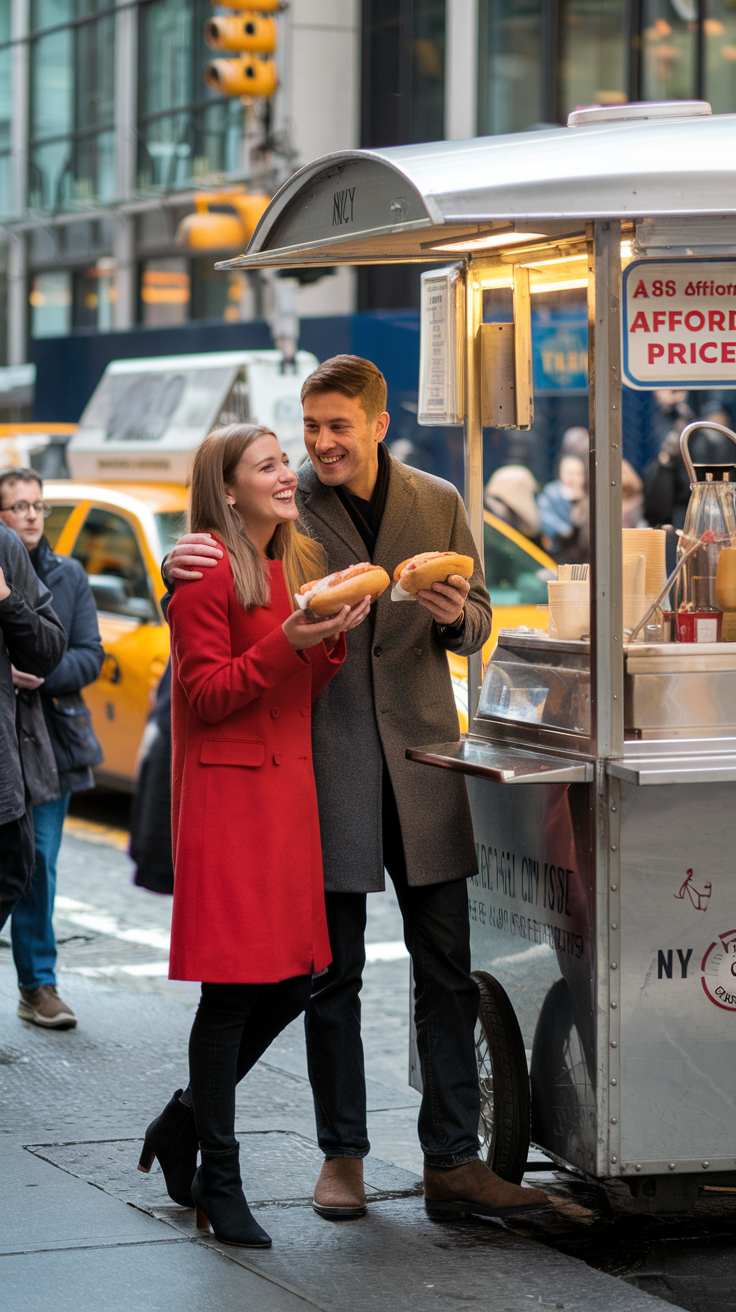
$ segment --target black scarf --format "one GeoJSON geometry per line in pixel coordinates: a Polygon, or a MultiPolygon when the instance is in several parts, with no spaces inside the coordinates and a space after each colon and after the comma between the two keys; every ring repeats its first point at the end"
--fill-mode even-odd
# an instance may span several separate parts
{"type": "Polygon", "coordinates": [[[343,487],[337,487],[335,491],[350,517],[367,549],[368,559],[372,561],[379,530],[386,503],[390,474],[390,458],[383,444],[379,443],[377,452],[378,456],[378,474],[370,500],[358,497],[348,491],[343,487]]]}

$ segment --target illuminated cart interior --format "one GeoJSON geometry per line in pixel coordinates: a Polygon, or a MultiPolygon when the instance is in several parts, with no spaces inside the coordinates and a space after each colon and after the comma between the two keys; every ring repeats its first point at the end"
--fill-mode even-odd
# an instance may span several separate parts
{"type": "MultiPolygon", "coordinates": [[[[483,427],[528,428],[533,421],[531,329],[535,298],[574,291],[588,302],[591,545],[589,637],[567,640],[528,630],[503,630],[483,678],[480,655],[469,660],[469,734],[451,744],[406,744],[418,768],[458,769],[467,775],[479,860],[478,876],[469,885],[473,962],[482,984],[478,1039],[482,1103],[481,1134],[490,1163],[510,1180],[522,1177],[528,1145],[524,1098],[531,1085],[531,1138],[550,1158],[599,1179],[624,1178],[641,1210],[689,1209],[702,1183],[735,1183],[736,987],[728,988],[736,934],[736,643],[679,643],[624,640],[621,466],[623,369],[632,382],[637,347],[622,331],[626,269],[666,261],[704,283],[703,260],[736,273],[736,120],[698,103],[578,111],[568,127],[504,137],[335,154],[297,172],[270,203],[246,254],[225,266],[245,268],[409,262],[436,266],[423,276],[420,422],[464,425],[465,500],[472,530],[483,555],[483,427]]],[[[649,337],[637,386],[653,387],[659,356],[649,337]]],[[[675,351],[669,386],[692,371],[687,348],[675,351]]],[[[736,367],[725,348],[718,386],[736,385],[736,367]]]]}

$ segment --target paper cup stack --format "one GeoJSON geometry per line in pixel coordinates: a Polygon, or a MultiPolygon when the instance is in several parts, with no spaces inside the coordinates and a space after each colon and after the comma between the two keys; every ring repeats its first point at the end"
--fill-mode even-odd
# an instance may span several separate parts
{"type": "Polygon", "coordinates": [[[549,621],[549,637],[570,640],[578,640],[590,631],[589,582],[563,579],[548,581],[549,621]]]}
{"type": "Polygon", "coordinates": [[[624,529],[622,533],[623,541],[623,624],[625,629],[632,629],[653,603],[666,582],[666,532],[659,529],[624,529]]]}

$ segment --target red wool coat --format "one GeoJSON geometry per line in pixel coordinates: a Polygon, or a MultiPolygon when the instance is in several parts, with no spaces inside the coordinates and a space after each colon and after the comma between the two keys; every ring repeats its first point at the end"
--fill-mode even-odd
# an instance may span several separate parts
{"type": "Polygon", "coordinates": [[[177,587],[168,611],[172,643],[172,718],[173,740],[172,814],[175,879],[169,978],[221,983],[269,983],[324,969],[331,958],[325,915],[319,822],[311,752],[311,705],[346,657],[344,635],[329,654],[323,644],[299,653],[290,646],[280,627],[292,610],[280,561],[270,562],[271,602],[267,607],[243,611],[236,598],[227,555],[200,580],[177,587]]]}

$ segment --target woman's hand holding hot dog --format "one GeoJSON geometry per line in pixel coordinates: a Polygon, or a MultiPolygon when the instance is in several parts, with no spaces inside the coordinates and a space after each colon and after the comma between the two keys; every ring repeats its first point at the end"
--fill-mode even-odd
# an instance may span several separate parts
{"type": "Polygon", "coordinates": [[[311,621],[304,610],[296,609],[281,626],[288,641],[296,651],[315,647],[324,640],[329,648],[333,645],[340,633],[348,631],[356,627],[367,617],[370,609],[371,598],[367,596],[360,603],[353,607],[344,606],[338,614],[318,622],[311,621]]]}
{"type": "Polygon", "coordinates": [[[416,599],[429,611],[439,626],[450,626],[456,624],[462,615],[465,602],[470,590],[470,583],[458,575],[451,575],[446,582],[434,582],[431,590],[421,590],[416,593],[416,599]]]}

